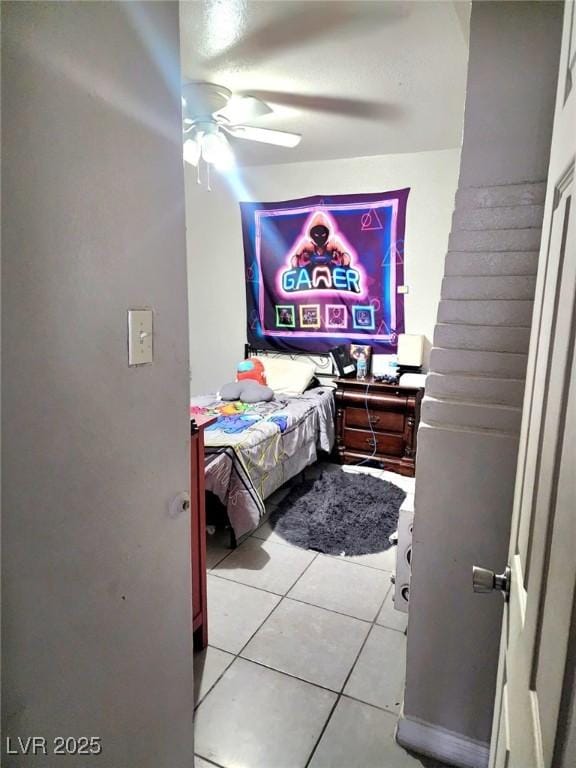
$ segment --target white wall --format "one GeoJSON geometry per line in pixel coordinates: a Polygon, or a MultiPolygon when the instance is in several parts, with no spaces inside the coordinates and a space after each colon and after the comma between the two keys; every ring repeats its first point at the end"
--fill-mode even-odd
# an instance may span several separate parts
{"type": "Polygon", "coordinates": [[[460,163],[460,149],[440,151],[245,168],[229,183],[214,174],[211,193],[196,183],[196,170],[188,165],[186,171],[190,323],[191,386],[193,393],[215,391],[234,378],[236,364],[241,358],[246,337],[246,304],[239,200],[279,201],[319,194],[369,193],[411,187],[407,210],[405,282],[411,291],[405,298],[406,332],[425,334],[430,345],[434,326],[460,163]]]}
{"type": "MultiPolygon", "coordinates": [[[[178,3],[14,3],[2,3],[2,110],[3,404],[2,636],[3,696],[2,751],[7,736],[100,736],[102,756],[61,758],[66,765],[153,768],[185,768],[193,763],[190,553],[190,526],[186,515],[170,518],[167,504],[176,493],[189,487],[188,355],[185,236],[179,88],[178,3]],[[134,369],[127,366],[126,309],[130,306],[155,308],[155,364],[134,369]]],[[[5,766],[60,764],[56,757],[3,757],[5,766]]]]}
{"type": "Polygon", "coordinates": [[[474,3],[474,33],[470,38],[469,69],[466,93],[466,115],[467,151],[462,158],[461,186],[508,184],[510,180],[527,181],[545,179],[547,175],[550,140],[550,121],[553,114],[556,93],[549,83],[557,77],[560,2],[523,0],[484,0],[474,3]],[[535,110],[534,94],[539,94],[538,106],[535,110]],[[498,105],[497,110],[487,109],[487,105],[498,105]]]}

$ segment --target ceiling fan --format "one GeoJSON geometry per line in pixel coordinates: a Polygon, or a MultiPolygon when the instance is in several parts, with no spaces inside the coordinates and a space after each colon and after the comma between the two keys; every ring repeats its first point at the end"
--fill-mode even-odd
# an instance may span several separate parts
{"type": "Polygon", "coordinates": [[[251,121],[274,111],[267,103],[258,97],[247,95],[235,95],[226,87],[208,82],[192,81],[184,85],[182,91],[183,124],[184,142],[184,160],[198,168],[201,158],[208,166],[213,165],[220,170],[226,170],[234,166],[234,155],[228,137],[292,148],[297,146],[302,138],[300,134],[273,129],[243,125],[244,121],[251,121]]]}

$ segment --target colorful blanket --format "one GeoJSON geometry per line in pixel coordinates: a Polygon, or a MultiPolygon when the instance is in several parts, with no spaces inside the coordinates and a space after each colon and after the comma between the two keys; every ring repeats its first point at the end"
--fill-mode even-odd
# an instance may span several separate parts
{"type": "Polygon", "coordinates": [[[317,448],[330,453],[334,443],[334,408],[333,389],[326,387],[311,389],[298,397],[278,396],[269,403],[245,404],[238,402],[226,403],[212,397],[194,398],[191,404],[191,414],[208,414],[217,416],[217,421],[205,430],[205,445],[206,489],[213,492],[227,508],[229,518],[237,541],[256,528],[264,512],[264,499],[317,458],[317,448]]]}

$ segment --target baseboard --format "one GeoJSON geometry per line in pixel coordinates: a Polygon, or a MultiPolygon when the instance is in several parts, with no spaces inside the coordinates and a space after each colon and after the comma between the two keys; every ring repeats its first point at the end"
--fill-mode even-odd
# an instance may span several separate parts
{"type": "Polygon", "coordinates": [[[485,743],[474,740],[432,724],[413,718],[408,717],[402,714],[398,721],[396,736],[398,743],[403,747],[429,756],[460,768],[487,768],[489,759],[489,745],[485,743]]]}

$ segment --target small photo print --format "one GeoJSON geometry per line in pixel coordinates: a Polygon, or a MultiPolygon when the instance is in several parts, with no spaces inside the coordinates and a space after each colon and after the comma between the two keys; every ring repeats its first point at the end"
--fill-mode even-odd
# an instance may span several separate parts
{"type": "Polygon", "coordinates": [[[294,305],[276,305],[276,326],[281,327],[294,328],[296,324],[295,315],[295,309],[294,305]]]}
{"type": "Polygon", "coordinates": [[[325,308],[325,324],[327,328],[347,328],[347,307],[343,305],[338,305],[328,304],[325,308]]]}
{"type": "Polygon", "coordinates": [[[352,307],[353,321],[353,328],[360,330],[375,330],[375,311],[373,306],[367,305],[357,305],[352,307]]]}
{"type": "Polygon", "coordinates": [[[320,317],[320,305],[300,305],[299,309],[300,319],[300,326],[303,328],[319,328],[321,324],[320,317]]]}
{"type": "Polygon", "coordinates": [[[371,363],[372,347],[369,345],[354,344],[350,344],[350,356],[358,362],[362,356],[366,362],[366,373],[370,373],[371,363]]]}

